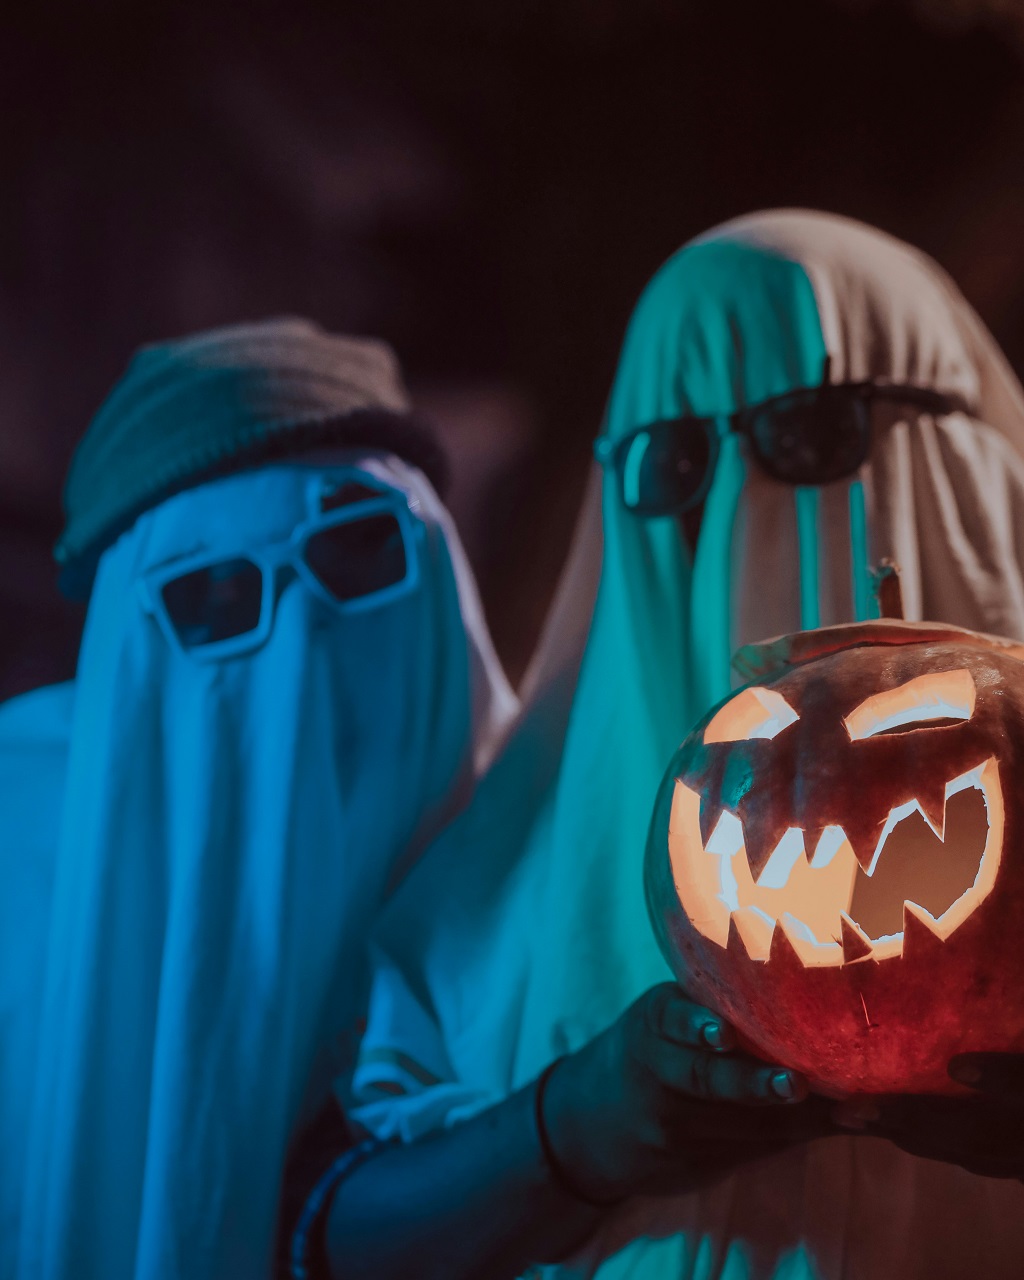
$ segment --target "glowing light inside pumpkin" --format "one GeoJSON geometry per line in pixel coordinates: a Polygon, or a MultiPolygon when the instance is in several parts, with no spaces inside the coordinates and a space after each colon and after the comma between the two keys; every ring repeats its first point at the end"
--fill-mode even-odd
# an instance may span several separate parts
{"type": "Polygon", "coordinates": [[[843,721],[852,742],[909,726],[924,725],[937,720],[969,720],[974,713],[976,690],[972,676],[967,669],[921,675],[891,690],[874,695],[863,702],[843,721]]]}
{"type": "Polygon", "coordinates": [[[723,809],[705,848],[700,837],[700,796],[681,781],[676,782],[669,823],[669,849],[678,899],[699,933],[725,947],[732,921],[751,958],[768,960],[774,930],[781,929],[805,966],[840,965],[868,958],[881,959],[902,954],[905,919],[910,914],[943,940],[967,918],[992,889],[1001,858],[1003,835],[1003,802],[995,757],[946,783],[942,829],[928,819],[916,799],[891,811],[869,868],[862,869],[840,824],[826,826],[810,855],[800,828],[787,828],[755,883],[746,853],[742,824],[737,815],[723,809]]]}
{"type": "Polygon", "coordinates": [[[822,832],[810,863],[812,869],[819,869],[829,865],[838,852],[847,842],[846,834],[842,827],[837,825],[828,825],[822,832]]]}
{"type": "Polygon", "coordinates": [[[799,828],[789,827],[775,847],[757,882],[761,888],[780,889],[785,887],[798,860],[805,855],[803,833],[799,828]]]}
{"type": "Polygon", "coordinates": [[[777,691],[759,687],[747,687],[718,710],[705,729],[704,744],[726,743],[754,739],[773,739],[785,728],[799,720],[799,716],[777,691]]]}

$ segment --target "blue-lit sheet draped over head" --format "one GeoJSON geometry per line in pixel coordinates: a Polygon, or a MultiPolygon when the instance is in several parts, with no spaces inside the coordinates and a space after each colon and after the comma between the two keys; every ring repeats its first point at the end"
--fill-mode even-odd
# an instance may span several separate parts
{"type": "MultiPolygon", "coordinates": [[[[692,562],[674,519],[641,519],[623,508],[613,477],[592,480],[559,596],[526,686],[519,725],[467,812],[433,847],[390,905],[378,933],[375,995],[351,1103],[376,1133],[412,1137],[484,1107],[532,1078],[557,1054],[573,1050],[610,1023],[645,988],[669,976],[648,924],[642,892],[642,852],[654,794],[665,764],[692,722],[728,690],[730,651],[753,638],[850,619],[866,608],[866,563],[891,555],[901,566],[908,614],[1024,637],[1024,397],[996,345],[947,277],[923,255],[859,224],[819,214],[789,211],[740,218],[683,248],[653,277],[630,322],[603,429],[614,440],[654,420],[689,414],[718,416],[821,381],[931,388],[965,406],[939,415],[893,401],[873,403],[871,457],[856,476],[803,493],[770,478],[751,461],[739,435],[724,439],[692,562]]],[[[950,1257],[964,1263],[958,1274],[1017,1275],[1023,1242],[1024,1191],[917,1160],[870,1140],[829,1139],[746,1169],[698,1195],[630,1205],[614,1215],[578,1256],[552,1274],[638,1280],[797,1280],[950,1274],[950,1257]]]]}
{"type": "Polygon", "coordinates": [[[0,1134],[0,1277],[6,1280],[14,1273],[27,1149],[27,1130],[36,1071],[35,1045],[43,987],[55,855],[58,842],[73,702],[73,683],[62,683],[13,699],[0,707],[0,856],[3,886],[0,896],[0,1134]]]}
{"type": "MultiPolygon", "coordinates": [[[[25,1069],[0,1102],[19,1106],[18,1135],[29,1150],[17,1275],[42,1280],[203,1280],[268,1275],[283,1152],[303,1108],[317,1103],[345,1056],[366,997],[366,932],[390,883],[458,806],[513,705],[488,640],[470,573],[449,518],[423,474],[390,454],[351,452],[332,462],[278,463],[201,484],[147,511],[102,557],[92,593],[76,680],[63,699],[51,789],[39,799],[48,848],[37,855],[52,883],[45,993],[28,1134],[25,1069]],[[372,502],[402,513],[415,574],[372,608],[338,608],[282,551],[298,526],[332,517],[330,493],[363,477],[372,502]],[[158,624],[151,591],[180,565],[245,557],[271,564],[269,629],[214,660],[202,660],[158,624]]],[[[36,963],[47,893],[25,892],[36,963]]],[[[30,852],[13,833],[6,860],[30,852]]],[[[0,1255],[8,1265],[12,1239],[5,1235],[0,1255]]],[[[5,1227],[18,1211],[12,1188],[5,1227]]]]}

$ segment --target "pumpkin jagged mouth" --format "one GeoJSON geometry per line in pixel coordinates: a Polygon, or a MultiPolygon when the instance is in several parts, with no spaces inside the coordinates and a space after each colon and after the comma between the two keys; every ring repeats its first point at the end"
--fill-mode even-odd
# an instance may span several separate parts
{"type": "Polygon", "coordinates": [[[705,845],[700,836],[700,795],[677,779],[669,824],[669,848],[676,889],[682,907],[698,932],[724,947],[729,943],[731,923],[751,959],[768,961],[776,931],[780,930],[805,966],[832,966],[902,955],[909,917],[943,941],[971,914],[992,889],[1001,857],[1004,807],[995,757],[947,782],[941,828],[914,799],[889,811],[868,866],[862,867],[841,825],[825,826],[812,852],[805,849],[802,829],[788,827],[754,881],[746,851],[742,824],[737,815],[723,808],[705,845]]]}

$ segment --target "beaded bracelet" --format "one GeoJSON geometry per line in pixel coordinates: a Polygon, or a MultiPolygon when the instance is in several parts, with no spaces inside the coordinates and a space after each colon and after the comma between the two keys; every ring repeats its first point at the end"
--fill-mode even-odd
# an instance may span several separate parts
{"type": "Polygon", "coordinates": [[[289,1280],[328,1280],[325,1265],[317,1255],[323,1252],[324,1248],[320,1232],[324,1225],[322,1218],[331,1196],[341,1181],[368,1159],[391,1144],[374,1139],[367,1139],[336,1157],[317,1181],[304,1203],[290,1241],[289,1258],[289,1280]]]}

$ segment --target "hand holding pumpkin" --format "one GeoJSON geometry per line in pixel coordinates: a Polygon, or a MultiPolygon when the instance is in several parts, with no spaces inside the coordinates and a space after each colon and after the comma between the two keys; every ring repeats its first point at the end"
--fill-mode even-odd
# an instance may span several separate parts
{"type": "Polygon", "coordinates": [[[981,1176],[1024,1179],[1024,1054],[967,1053],[954,1056],[948,1067],[952,1079],[975,1090],[975,1096],[940,1097],[925,1095],[893,1096],[867,1100],[851,1112],[851,1118],[868,1133],[887,1138],[911,1154],[955,1164],[981,1176]]]}
{"type": "Polygon", "coordinates": [[[679,1191],[708,1183],[737,1166],[794,1143],[834,1131],[826,1101],[809,1097],[806,1082],[794,1071],[763,1063],[735,1050],[735,1038],[730,1027],[714,1013],[687,1000],[674,982],[649,989],[609,1029],[552,1068],[543,1093],[542,1119],[551,1152],[564,1180],[586,1199],[609,1203],[637,1192],[679,1191]]]}

